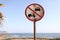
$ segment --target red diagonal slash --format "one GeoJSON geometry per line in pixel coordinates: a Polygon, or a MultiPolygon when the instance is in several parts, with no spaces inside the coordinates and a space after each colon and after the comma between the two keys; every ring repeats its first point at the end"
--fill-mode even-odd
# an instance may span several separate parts
{"type": "Polygon", "coordinates": [[[42,18],[40,15],[30,8],[28,7],[32,12],[35,12],[32,14],[35,14],[42,18]]]}

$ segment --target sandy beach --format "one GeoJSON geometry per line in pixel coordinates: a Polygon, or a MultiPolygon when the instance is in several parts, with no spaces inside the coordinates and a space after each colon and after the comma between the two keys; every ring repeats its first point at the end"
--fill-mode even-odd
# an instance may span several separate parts
{"type": "MultiPolygon", "coordinates": [[[[27,38],[16,37],[10,38],[6,37],[6,35],[4,34],[2,35],[0,35],[0,40],[34,40],[34,38],[33,38],[27,37],[29,38],[25,37],[27,38]]],[[[49,38],[38,38],[35,40],[60,40],[59,38],[55,39],[57,38],[51,38],[53,39],[49,38]]]]}

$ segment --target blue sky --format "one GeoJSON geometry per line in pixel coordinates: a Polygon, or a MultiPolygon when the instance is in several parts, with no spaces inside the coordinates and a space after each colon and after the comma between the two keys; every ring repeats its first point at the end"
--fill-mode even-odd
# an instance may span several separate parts
{"type": "Polygon", "coordinates": [[[5,7],[1,7],[0,9],[0,13],[1,11],[5,17],[5,21],[4,26],[0,28],[0,31],[5,31],[9,33],[33,33],[33,22],[28,20],[25,16],[25,10],[27,6],[33,3],[36,3],[42,5],[45,11],[45,14],[43,18],[41,18],[43,19],[37,22],[36,21],[36,25],[37,33],[60,33],[60,10],[59,12],[60,8],[60,0],[37,0],[39,1],[35,0],[0,0],[0,3],[5,4],[5,7]]]}

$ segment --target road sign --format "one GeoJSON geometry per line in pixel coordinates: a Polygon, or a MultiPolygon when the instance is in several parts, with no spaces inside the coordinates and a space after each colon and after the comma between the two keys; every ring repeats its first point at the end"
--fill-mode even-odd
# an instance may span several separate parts
{"type": "Polygon", "coordinates": [[[34,27],[34,40],[36,40],[36,21],[38,21],[42,19],[44,15],[44,10],[42,6],[38,4],[31,4],[29,5],[28,5],[25,11],[25,14],[27,18],[31,21],[33,21],[34,27]]]}
{"type": "Polygon", "coordinates": [[[31,21],[38,21],[42,19],[44,15],[44,10],[42,6],[38,4],[32,4],[28,5],[25,11],[25,14],[27,18],[31,21]]]}

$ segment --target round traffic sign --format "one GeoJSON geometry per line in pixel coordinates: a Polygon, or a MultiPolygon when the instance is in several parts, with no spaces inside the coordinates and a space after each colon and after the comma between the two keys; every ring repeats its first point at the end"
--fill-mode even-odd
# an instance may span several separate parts
{"type": "Polygon", "coordinates": [[[44,9],[41,5],[37,4],[30,4],[30,6],[29,4],[25,10],[25,14],[27,18],[31,21],[37,21],[41,20],[44,15],[44,9]]]}

